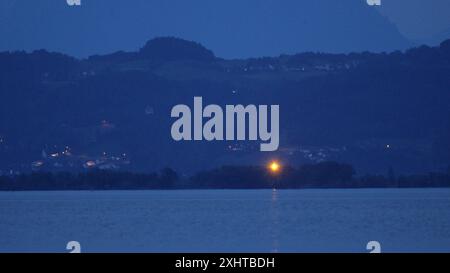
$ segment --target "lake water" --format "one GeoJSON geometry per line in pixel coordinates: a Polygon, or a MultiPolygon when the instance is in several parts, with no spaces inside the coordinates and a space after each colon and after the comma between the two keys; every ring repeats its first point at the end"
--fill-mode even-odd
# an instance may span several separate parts
{"type": "Polygon", "coordinates": [[[367,241],[380,241],[382,252],[450,252],[450,189],[366,189],[362,190],[234,190],[141,191],[57,192],[0,192],[0,252],[66,252],[67,241],[80,241],[82,252],[287,252],[366,252],[367,241]]]}

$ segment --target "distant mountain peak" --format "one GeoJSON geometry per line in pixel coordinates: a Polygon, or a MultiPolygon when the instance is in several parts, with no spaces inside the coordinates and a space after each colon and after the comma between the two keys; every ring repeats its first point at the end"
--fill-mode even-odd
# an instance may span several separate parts
{"type": "Polygon", "coordinates": [[[140,49],[139,54],[145,58],[152,59],[167,61],[180,60],[187,60],[210,61],[215,59],[214,53],[198,43],[191,41],[184,40],[179,38],[171,37],[159,37],[148,41],[144,46],[144,47],[140,49]]]}

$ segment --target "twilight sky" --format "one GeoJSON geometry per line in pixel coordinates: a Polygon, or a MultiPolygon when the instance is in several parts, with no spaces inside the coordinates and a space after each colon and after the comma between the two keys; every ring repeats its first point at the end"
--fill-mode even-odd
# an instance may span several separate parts
{"type": "Polygon", "coordinates": [[[0,51],[9,50],[31,50],[43,48],[52,51],[58,51],[79,57],[109,53],[119,50],[137,50],[148,40],[157,36],[174,36],[199,42],[214,51],[217,56],[228,58],[253,57],[269,55],[274,56],[284,53],[290,54],[305,51],[345,52],[358,51],[389,51],[408,48],[418,43],[436,44],[445,39],[450,38],[450,0],[382,0],[382,7],[369,7],[364,0],[348,0],[344,1],[326,0],[137,0],[82,0],[82,7],[71,7],[66,4],[66,0],[0,0],[0,51]]]}
{"type": "Polygon", "coordinates": [[[426,41],[433,38],[433,36],[440,35],[443,31],[450,35],[450,0],[384,0],[380,9],[380,12],[394,22],[401,33],[409,39],[416,41],[426,41]]]}

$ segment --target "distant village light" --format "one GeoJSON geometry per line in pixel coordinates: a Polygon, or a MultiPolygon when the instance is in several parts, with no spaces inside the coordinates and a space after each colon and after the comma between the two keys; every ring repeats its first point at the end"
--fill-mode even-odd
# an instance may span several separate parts
{"type": "Polygon", "coordinates": [[[93,161],[88,161],[85,163],[85,167],[87,168],[91,168],[95,166],[97,164],[93,161]]]}
{"type": "Polygon", "coordinates": [[[40,161],[36,161],[32,163],[32,167],[36,168],[40,167],[44,165],[44,162],[39,160],[40,161]]]}

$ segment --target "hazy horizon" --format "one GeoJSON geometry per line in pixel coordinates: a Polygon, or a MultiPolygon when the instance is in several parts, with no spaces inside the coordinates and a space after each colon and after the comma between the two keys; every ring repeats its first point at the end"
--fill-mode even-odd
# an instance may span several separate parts
{"type": "MultiPolygon", "coordinates": [[[[69,7],[64,0],[52,1],[27,2],[19,0],[8,0],[1,3],[0,22],[0,35],[6,39],[0,39],[0,51],[15,50],[31,51],[41,49],[60,52],[77,57],[87,57],[91,55],[112,53],[120,50],[129,51],[138,50],[147,40],[162,36],[170,36],[198,42],[210,49],[219,57],[230,59],[281,55],[308,51],[334,53],[347,53],[357,51],[371,51],[375,52],[401,50],[415,45],[417,40],[427,43],[416,24],[410,24],[411,18],[407,16],[411,11],[399,17],[399,5],[384,1],[381,7],[370,7],[363,0],[341,3],[327,0],[313,1],[299,1],[285,0],[281,6],[278,1],[267,0],[259,1],[249,0],[244,3],[233,1],[211,3],[203,0],[193,2],[174,0],[161,2],[157,0],[128,2],[117,0],[108,1],[107,5],[102,1],[82,1],[82,7],[69,7]]],[[[427,4],[428,9],[415,2],[413,11],[423,11],[420,18],[424,23],[424,27],[433,37],[450,27],[450,21],[438,11],[443,10],[448,6],[437,0],[427,4]],[[425,21],[429,18],[432,10],[433,20],[425,21]]]]}

